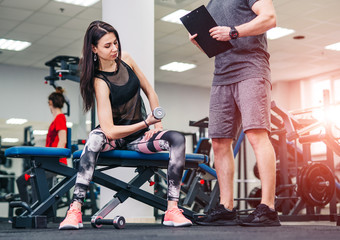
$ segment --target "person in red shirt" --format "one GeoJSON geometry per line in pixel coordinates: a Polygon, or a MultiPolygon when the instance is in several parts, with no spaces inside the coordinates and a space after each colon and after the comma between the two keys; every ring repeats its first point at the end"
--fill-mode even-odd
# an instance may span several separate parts
{"type": "MultiPolygon", "coordinates": [[[[65,102],[65,98],[63,94],[64,90],[60,87],[57,87],[55,92],[51,93],[48,98],[48,104],[51,112],[53,116],[53,120],[49,127],[45,147],[51,147],[66,148],[67,138],[67,133],[66,118],[62,111],[63,106],[65,102]]],[[[16,183],[18,188],[19,195],[22,201],[29,204],[34,203],[37,199],[34,187],[30,181],[25,181],[25,174],[30,174],[32,169],[29,169],[16,179],[16,183]],[[32,187],[32,192],[30,195],[27,188],[30,184],[32,187]]],[[[53,185],[55,174],[50,172],[46,172],[46,179],[47,177],[49,187],[52,187],[53,185]]],[[[67,165],[67,158],[59,158],[59,163],[67,165]]]]}
{"type": "MultiPolygon", "coordinates": [[[[65,102],[65,99],[63,95],[63,91],[64,91],[61,87],[57,87],[55,92],[51,93],[48,98],[48,104],[51,112],[54,118],[52,122],[49,127],[48,132],[46,139],[46,147],[53,147],[66,148],[67,136],[66,116],[62,113],[62,109],[65,102]]],[[[62,158],[61,157],[60,162],[66,165],[67,165],[67,160],[66,158],[62,158]]]]}

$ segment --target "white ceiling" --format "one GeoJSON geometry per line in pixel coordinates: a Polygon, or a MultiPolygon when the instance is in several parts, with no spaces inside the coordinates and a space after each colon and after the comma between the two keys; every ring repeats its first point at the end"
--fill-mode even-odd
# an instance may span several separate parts
{"type": "MultiPolygon", "coordinates": [[[[0,0],[0,37],[32,42],[31,46],[22,52],[18,52],[2,50],[0,57],[0,63],[34,67],[46,69],[44,63],[58,55],[80,56],[81,44],[84,32],[90,22],[96,19],[101,19],[101,1],[89,8],[56,2],[52,0],[0,0]]],[[[339,64],[340,52],[324,50],[324,46],[340,41],[340,17],[339,13],[340,5],[340,0],[273,0],[277,12],[278,26],[295,29],[296,33],[283,38],[269,41],[269,50],[271,54],[272,81],[291,80],[298,79],[334,70],[340,68],[339,64]],[[294,40],[293,37],[299,35],[305,36],[304,40],[294,40]]],[[[209,87],[211,82],[211,74],[213,70],[213,61],[200,52],[189,42],[185,28],[181,25],[163,22],[159,19],[179,8],[191,10],[203,4],[207,4],[209,0],[155,0],[155,71],[156,81],[171,82],[209,87]],[[166,72],[159,70],[159,66],[175,60],[198,64],[198,68],[181,73],[166,72]]]]}
{"type": "MultiPolygon", "coordinates": [[[[33,42],[30,47],[21,52],[1,50],[0,59],[0,64],[7,64],[47,69],[44,63],[58,55],[80,56],[81,44],[85,30],[91,21],[101,18],[101,2],[88,8],[61,3],[50,0],[0,0],[0,38],[5,38],[33,42]]],[[[340,52],[325,50],[324,46],[340,41],[340,17],[339,13],[340,5],[340,0],[274,0],[278,21],[278,26],[295,29],[295,33],[280,39],[269,41],[269,48],[273,82],[280,81],[289,81],[303,78],[340,69],[340,52]],[[294,40],[293,37],[300,35],[306,36],[301,40],[294,40]]],[[[210,87],[213,69],[213,59],[209,59],[192,45],[188,40],[188,34],[182,25],[163,22],[159,19],[179,8],[191,10],[203,4],[207,4],[209,0],[155,0],[155,81],[210,87]],[[159,66],[176,60],[197,64],[198,68],[181,73],[168,72],[159,70],[159,66]]]]}

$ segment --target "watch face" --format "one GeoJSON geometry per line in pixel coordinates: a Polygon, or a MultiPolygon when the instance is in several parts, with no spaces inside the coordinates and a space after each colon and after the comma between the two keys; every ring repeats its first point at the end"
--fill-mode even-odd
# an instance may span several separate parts
{"type": "Polygon", "coordinates": [[[238,38],[238,32],[235,28],[231,28],[230,35],[231,39],[235,39],[238,38]]]}
{"type": "Polygon", "coordinates": [[[234,30],[232,30],[230,36],[232,39],[236,39],[238,36],[238,32],[234,30]]]}

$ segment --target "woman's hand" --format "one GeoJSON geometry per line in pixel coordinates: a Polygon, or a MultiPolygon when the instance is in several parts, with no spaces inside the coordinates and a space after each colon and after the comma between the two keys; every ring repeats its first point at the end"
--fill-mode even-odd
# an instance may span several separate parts
{"type": "Polygon", "coordinates": [[[155,118],[151,112],[147,117],[147,119],[145,120],[148,125],[150,126],[157,123],[161,121],[161,120],[155,118]]]}
{"type": "Polygon", "coordinates": [[[146,120],[145,120],[146,122],[149,126],[154,124],[154,129],[151,129],[143,134],[145,135],[144,139],[147,141],[156,133],[163,130],[162,123],[161,125],[161,120],[156,119],[152,114],[149,114],[146,120]]]}
{"type": "Polygon", "coordinates": [[[145,132],[144,136],[144,140],[147,141],[156,133],[160,131],[161,130],[159,130],[155,128],[153,129],[148,130],[150,131],[145,132]]]}

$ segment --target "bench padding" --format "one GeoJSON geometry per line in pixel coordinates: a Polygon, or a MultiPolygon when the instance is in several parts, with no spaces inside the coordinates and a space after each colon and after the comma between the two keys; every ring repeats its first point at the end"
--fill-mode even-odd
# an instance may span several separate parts
{"type": "MultiPolygon", "coordinates": [[[[134,151],[124,150],[113,150],[109,151],[100,153],[100,157],[101,159],[105,158],[112,159],[126,159],[137,160],[135,159],[144,160],[148,160],[152,161],[155,160],[160,161],[164,161],[168,162],[169,160],[169,153],[167,152],[163,152],[148,154],[138,152],[134,151]]],[[[205,155],[199,154],[186,154],[186,162],[202,163],[206,163],[207,158],[205,155]]],[[[73,153],[73,159],[79,159],[81,155],[82,151],[83,150],[80,150],[73,153]]]]}
{"type": "Polygon", "coordinates": [[[69,149],[64,148],[44,147],[24,146],[19,146],[15,147],[12,147],[5,150],[5,156],[8,157],[29,157],[33,156],[40,157],[61,157],[59,158],[65,157],[67,158],[71,156],[71,150],[69,149]]]}

